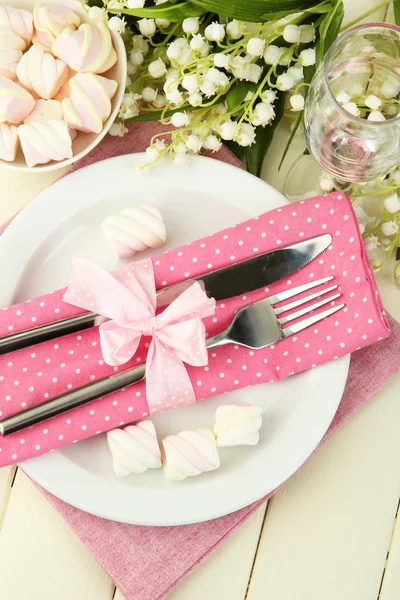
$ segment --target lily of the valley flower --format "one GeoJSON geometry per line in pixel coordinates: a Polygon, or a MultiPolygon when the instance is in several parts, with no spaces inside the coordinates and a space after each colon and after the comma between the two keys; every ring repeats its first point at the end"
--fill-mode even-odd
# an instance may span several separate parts
{"type": "Polygon", "coordinates": [[[387,212],[394,214],[400,211],[400,201],[397,193],[393,193],[384,200],[384,206],[387,212]]]}

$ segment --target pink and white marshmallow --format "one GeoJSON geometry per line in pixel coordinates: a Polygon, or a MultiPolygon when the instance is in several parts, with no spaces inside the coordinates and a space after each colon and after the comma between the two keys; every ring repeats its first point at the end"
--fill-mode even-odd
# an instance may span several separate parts
{"type": "Polygon", "coordinates": [[[220,462],[214,434],[210,429],[197,429],[191,430],[183,431],[175,435],[168,435],[162,442],[162,451],[164,475],[171,480],[182,480],[187,477],[191,477],[199,475],[204,472],[212,471],[216,469],[220,466],[220,462]]]}
{"type": "Polygon", "coordinates": [[[26,49],[30,45],[33,33],[33,16],[31,12],[8,5],[0,6],[0,28],[4,27],[11,30],[15,34],[24,40],[26,49]]]}
{"type": "Polygon", "coordinates": [[[40,99],[37,100],[34,108],[30,114],[24,119],[24,123],[29,125],[35,122],[46,122],[50,120],[63,120],[63,112],[61,102],[52,99],[48,100],[40,99]]]}
{"type": "Polygon", "coordinates": [[[66,159],[72,158],[72,142],[67,123],[61,120],[52,120],[45,122],[36,122],[30,125],[24,124],[19,126],[18,133],[25,158],[28,167],[32,167],[38,164],[45,164],[51,161],[60,161],[66,159]]]}
{"type": "Polygon", "coordinates": [[[8,122],[10,124],[20,124],[28,116],[35,106],[35,101],[33,97],[28,91],[18,84],[8,78],[0,76],[0,123],[8,122]]]}
{"type": "Polygon", "coordinates": [[[142,204],[128,208],[119,213],[108,216],[103,222],[101,226],[107,241],[118,259],[130,258],[139,252],[149,248],[159,248],[164,244],[167,238],[165,225],[161,214],[157,208],[151,204],[142,204]]]}
{"type": "Polygon", "coordinates": [[[69,125],[81,131],[88,133],[101,133],[104,123],[110,115],[112,107],[111,100],[115,93],[117,88],[117,82],[113,80],[97,75],[89,73],[79,73],[70,79],[68,83],[70,94],[68,98],[64,99],[62,103],[64,114],[64,118],[69,125]]]}
{"type": "Polygon", "coordinates": [[[76,29],[80,24],[80,17],[71,8],[58,3],[42,3],[38,2],[35,6],[34,11],[33,18],[35,29],[33,36],[33,42],[42,45],[50,51],[53,41],[62,33],[65,28],[76,29]]]}
{"type": "Polygon", "coordinates": [[[216,437],[216,443],[218,447],[229,447],[243,445],[255,446],[259,440],[259,430],[262,424],[262,407],[255,405],[224,405],[217,408],[216,413],[216,423],[214,427],[214,433],[216,437]]]}
{"type": "Polygon", "coordinates": [[[22,57],[17,68],[17,76],[19,81],[24,87],[43,99],[50,99],[54,97],[65,82],[69,74],[69,69],[64,61],[54,57],[50,54],[43,51],[41,47],[37,45],[33,45],[22,57]]]}
{"type": "Polygon", "coordinates": [[[114,472],[116,476],[121,477],[134,473],[142,473],[149,469],[157,469],[162,467],[161,453],[154,425],[151,421],[143,421],[134,425],[128,426],[123,429],[116,429],[112,430],[107,433],[107,442],[112,456],[114,472]]]}
{"type": "Polygon", "coordinates": [[[17,152],[19,141],[17,127],[13,125],[9,125],[3,122],[0,126],[0,159],[5,161],[10,162],[14,161],[17,152]]]}
{"type": "Polygon", "coordinates": [[[0,75],[14,80],[16,77],[17,66],[23,55],[23,51],[26,45],[24,40],[13,32],[12,30],[6,27],[0,27],[0,75]]]}
{"type": "Polygon", "coordinates": [[[106,24],[102,20],[93,24],[83,24],[75,31],[70,28],[64,29],[60,35],[56,38],[52,45],[52,53],[66,62],[71,69],[85,73],[103,73],[110,69],[117,61],[117,54],[113,47],[110,31],[106,24]]]}

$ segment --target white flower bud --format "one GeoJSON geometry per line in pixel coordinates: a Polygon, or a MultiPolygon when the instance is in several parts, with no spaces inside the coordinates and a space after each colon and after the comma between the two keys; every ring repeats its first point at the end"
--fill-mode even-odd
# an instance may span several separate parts
{"type": "Polygon", "coordinates": [[[292,76],[287,73],[283,73],[277,77],[276,84],[277,88],[282,91],[286,91],[293,88],[296,84],[296,83],[292,76]]]}
{"type": "Polygon", "coordinates": [[[367,107],[375,111],[380,109],[382,105],[382,101],[375,95],[371,94],[369,95],[368,95],[364,102],[367,107]]]}
{"type": "Polygon", "coordinates": [[[252,64],[254,63],[248,65],[247,69],[245,70],[245,74],[244,78],[248,81],[255,83],[257,83],[259,80],[262,74],[262,67],[256,64],[252,64]]]}
{"type": "Polygon", "coordinates": [[[218,150],[221,146],[221,143],[219,139],[214,135],[212,134],[207,136],[206,140],[204,142],[203,146],[205,149],[210,150],[214,152],[218,150]]]}
{"type": "Polygon", "coordinates": [[[129,61],[130,59],[131,64],[135,66],[139,66],[143,63],[144,59],[142,52],[135,50],[133,50],[130,54],[129,61]]]}
{"type": "Polygon", "coordinates": [[[394,214],[400,211],[400,201],[398,196],[397,193],[393,193],[384,200],[384,206],[387,212],[394,214]]]}
{"type": "Polygon", "coordinates": [[[205,42],[204,37],[200,34],[195,34],[190,41],[190,48],[193,50],[201,50],[205,42]]]}
{"type": "Polygon", "coordinates": [[[181,92],[180,93],[178,89],[173,89],[170,93],[166,93],[166,97],[171,104],[178,106],[183,103],[184,99],[184,98],[181,92]]]}
{"type": "Polygon", "coordinates": [[[350,114],[357,117],[360,116],[360,111],[356,103],[354,102],[348,102],[344,104],[343,103],[343,108],[350,114]]]}
{"type": "Polygon", "coordinates": [[[88,13],[89,18],[93,20],[103,20],[106,16],[106,12],[102,8],[95,6],[89,8],[88,13]]]}
{"type": "Polygon", "coordinates": [[[232,121],[233,120],[228,120],[221,125],[220,132],[222,139],[227,140],[232,140],[234,137],[238,127],[236,122],[232,121]]]}
{"type": "Polygon", "coordinates": [[[175,167],[183,168],[187,166],[188,162],[186,154],[179,153],[175,155],[172,161],[175,167]]]}
{"type": "Polygon", "coordinates": [[[365,245],[367,250],[370,251],[374,250],[380,245],[377,237],[373,235],[370,235],[365,241],[365,245]]]}
{"type": "MultiPolygon", "coordinates": [[[[138,67],[134,65],[129,61],[128,60],[127,66],[127,70],[128,76],[133,75],[137,72],[138,68],[138,67]]],[[[128,87],[128,84],[127,85],[128,87]]]]}
{"type": "Polygon", "coordinates": [[[116,10],[123,9],[125,6],[125,2],[122,0],[123,1],[117,0],[108,0],[107,5],[107,9],[110,10],[116,10]]]}
{"type": "Polygon", "coordinates": [[[361,83],[357,82],[355,82],[350,86],[349,93],[352,96],[358,96],[362,95],[364,91],[364,87],[361,83]]]}
{"type": "Polygon", "coordinates": [[[257,126],[261,125],[264,126],[270,123],[274,117],[275,113],[273,108],[270,103],[262,102],[257,104],[254,110],[252,121],[253,125],[257,126]]]}
{"type": "Polygon", "coordinates": [[[144,19],[146,18],[136,21],[140,31],[140,32],[143,36],[150,37],[155,33],[156,29],[156,25],[154,19],[144,19]]]}
{"type": "Polygon", "coordinates": [[[399,230],[399,227],[396,222],[392,221],[390,221],[382,224],[381,229],[385,236],[389,236],[397,234],[399,230]]]}
{"type": "Polygon", "coordinates": [[[155,100],[153,102],[154,107],[158,108],[160,109],[165,107],[166,105],[166,97],[161,94],[157,93],[155,100]]]}
{"type": "Polygon", "coordinates": [[[217,68],[212,67],[207,70],[203,78],[217,85],[220,77],[221,73],[217,68]]]}
{"type": "Polygon", "coordinates": [[[175,153],[180,154],[186,154],[187,152],[187,148],[186,144],[182,141],[181,141],[174,145],[174,149],[175,153]]]}
{"type": "Polygon", "coordinates": [[[171,117],[171,122],[173,126],[177,128],[187,126],[189,122],[188,115],[184,112],[175,112],[171,117]]]}
{"type": "Polygon", "coordinates": [[[235,136],[235,140],[240,146],[245,147],[249,146],[254,143],[255,137],[255,128],[251,124],[247,123],[242,123],[239,127],[238,131],[237,131],[235,136]]]}
{"type": "Polygon", "coordinates": [[[167,55],[171,60],[175,60],[177,59],[181,56],[182,50],[182,49],[179,44],[175,43],[177,42],[172,42],[167,48],[167,55]]]}
{"type": "Polygon", "coordinates": [[[367,120],[375,122],[379,122],[386,121],[386,119],[384,115],[378,110],[374,110],[368,115],[367,120]]]}
{"type": "Polygon", "coordinates": [[[108,22],[108,26],[110,30],[118,33],[122,33],[124,32],[126,27],[126,23],[125,20],[117,16],[114,16],[110,18],[108,22]]]}
{"type": "Polygon", "coordinates": [[[296,94],[290,97],[290,102],[292,111],[302,111],[304,108],[305,100],[304,102],[304,97],[300,94],[296,94]]]}
{"type": "Polygon", "coordinates": [[[182,24],[182,28],[185,33],[195,34],[198,32],[199,28],[199,18],[195,17],[191,17],[193,18],[187,18],[183,20],[182,24]]]}
{"type": "Polygon", "coordinates": [[[299,56],[299,60],[302,65],[306,67],[307,66],[311,66],[315,64],[316,60],[316,55],[315,48],[310,48],[308,49],[302,50],[299,56]]]}
{"type": "Polygon", "coordinates": [[[285,41],[291,44],[295,44],[300,42],[300,37],[301,31],[299,26],[294,24],[288,24],[284,29],[283,33],[283,37],[285,41]]]}
{"type": "Polygon", "coordinates": [[[133,45],[133,50],[137,50],[139,51],[145,56],[148,54],[149,50],[149,43],[144,39],[142,35],[136,35],[132,37],[133,45]]]}
{"type": "Polygon", "coordinates": [[[340,91],[336,96],[336,100],[340,105],[346,104],[350,102],[350,97],[346,92],[342,91],[340,91]]]}
{"type": "Polygon", "coordinates": [[[199,87],[196,74],[191,74],[193,75],[186,75],[182,80],[182,85],[187,91],[192,92],[196,91],[200,88],[199,87]]]}
{"type": "Polygon", "coordinates": [[[252,56],[258,57],[262,55],[264,51],[265,45],[265,40],[262,39],[257,37],[252,37],[254,38],[250,38],[247,44],[246,49],[248,54],[252,56]]]}
{"type": "Polygon", "coordinates": [[[200,87],[201,92],[208,98],[215,94],[215,88],[214,84],[210,81],[208,80],[204,80],[199,87],[200,87]]]}
{"type": "Polygon", "coordinates": [[[166,72],[165,77],[166,81],[172,82],[173,81],[178,81],[179,79],[179,72],[177,69],[169,68],[166,72]]]}
{"type": "Polygon", "coordinates": [[[303,72],[303,68],[300,66],[292,66],[294,67],[290,67],[287,69],[287,73],[292,76],[296,83],[298,83],[303,80],[304,73],[303,72]]]}
{"type": "Polygon", "coordinates": [[[157,26],[161,29],[165,29],[169,27],[171,25],[171,21],[170,21],[166,19],[155,19],[155,22],[157,26]]]}
{"type": "Polygon", "coordinates": [[[189,94],[188,99],[188,103],[192,106],[200,106],[202,103],[202,97],[200,93],[196,92],[193,92],[189,94]]]}
{"type": "Polygon", "coordinates": [[[336,187],[332,178],[328,173],[324,173],[319,179],[320,183],[320,188],[325,192],[329,192],[331,191],[336,187]]]}
{"type": "Polygon", "coordinates": [[[157,95],[157,91],[151,87],[144,87],[142,91],[142,98],[145,102],[149,102],[150,103],[155,101],[157,95]]]}
{"type": "Polygon", "coordinates": [[[229,66],[229,56],[225,54],[220,53],[216,53],[214,57],[214,65],[217,67],[227,69],[229,66]]]}
{"type": "Polygon", "coordinates": [[[238,39],[243,36],[242,35],[240,28],[240,22],[236,20],[232,20],[227,24],[226,29],[226,33],[228,37],[232,40],[234,40],[238,39]]]}
{"type": "Polygon", "coordinates": [[[261,98],[263,101],[271,104],[272,103],[276,100],[277,96],[277,92],[274,90],[266,90],[261,94],[261,98]]]}
{"type": "Polygon", "coordinates": [[[393,77],[389,77],[384,83],[381,88],[381,92],[384,97],[384,98],[389,99],[393,98],[399,94],[400,90],[400,82],[397,78],[393,77]]]}
{"type": "Polygon", "coordinates": [[[190,135],[186,141],[186,146],[187,144],[188,149],[195,153],[197,153],[201,150],[202,146],[202,142],[198,136],[194,135],[190,135]]]}
{"type": "Polygon", "coordinates": [[[149,64],[148,69],[149,75],[154,78],[159,78],[166,74],[166,70],[165,63],[159,58],[149,64]]]}
{"type": "Polygon", "coordinates": [[[114,137],[122,137],[128,132],[128,128],[124,126],[125,125],[121,122],[119,123],[113,123],[110,128],[109,130],[109,134],[114,137]]]}
{"type": "Polygon", "coordinates": [[[206,38],[210,41],[219,42],[223,40],[225,36],[225,29],[224,25],[222,25],[216,22],[212,23],[206,27],[204,34],[206,38]]]}
{"type": "Polygon", "coordinates": [[[284,51],[284,49],[280,48],[279,47],[274,45],[269,45],[265,50],[263,56],[264,60],[267,65],[274,65],[278,63],[281,56],[284,51]]]}
{"type": "Polygon", "coordinates": [[[314,25],[310,24],[308,25],[301,25],[300,28],[300,42],[306,44],[313,42],[315,39],[315,30],[314,25]]]}
{"type": "Polygon", "coordinates": [[[154,145],[152,145],[146,148],[146,155],[150,163],[151,162],[156,161],[159,157],[160,156],[160,152],[156,146],[154,145]]]}
{"type": "Polygon", "coordinates": [[[128,0],[127,3],[128,8],[131,9],[143,8],[145,3],[145,0],[128,0]]]}

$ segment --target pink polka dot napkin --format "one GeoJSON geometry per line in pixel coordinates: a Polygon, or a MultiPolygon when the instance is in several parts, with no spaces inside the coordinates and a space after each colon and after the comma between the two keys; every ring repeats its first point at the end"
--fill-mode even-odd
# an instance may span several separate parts
{"type": "MultiPolygon", "coordinates": [[[[309,281],[333,274],[340,287],[345,309],[311,328],[267,348],[254,351],[230,344],[209,352],[209,364],[205,367],[187,367],[197,400],[243,387],[281,379],[348,353],[386,337],[389,331],[378,291],[366,255],[350,200],[344,193],[333,193],[327,196],[311,199],[270,211],[241,224],[153,258],[156,286],[160,288],[255,255],[324,233],[331,233],[333,244],[317,259],[291,277],[260,290],[218,303],[215,316],[204,320],[210,336],[223,330],[229,323],[238,309],[252,302],[309,281]]],[[[149,340],[143,339],[134,358],[121,368],[105,365],[100,349],[98,328],[92,329],[47,342],[0,357],[0,371],[1,387],[0,410],[5,416],[112,373],[144,361],[149,340]]],[[[0,439],[0,466],[20,461],[148,416],[144,381],[23,431],[0,439]]],[[[63,290],[7,308],[0,313],[0,335],[76,314],[78,310],[62,301],[63,290]]],[[[128,270],[127,266],[118,271],[121,277],[128,270]]]]}

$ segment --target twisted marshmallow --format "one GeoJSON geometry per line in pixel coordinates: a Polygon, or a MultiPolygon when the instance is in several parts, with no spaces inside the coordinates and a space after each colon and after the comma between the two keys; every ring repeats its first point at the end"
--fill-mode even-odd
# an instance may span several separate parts
{"type": "Polygon", "coordinates": [[[16,8],[12,6],[5,5],[0,7],[0,28],[5,27],[24,40],[25,44],[25,48],[29,46],[31,42],[33,31],[33,14],[26,10],[16,8]]]}
{"type": "Polygon", "coordinates": [[[34,108],[30,114],[24,120],[24,124],[30,125],[35,122],[46,122],[50,120],[63,120],[63,112],[61,102],[54,100],[48,100],[40,99],[37,100],[34,108]]]}
{"type": "Polygon", "coordinates": [[[214,434],[210,429],[198,429],[190,431],[183,431],[176,435],[167,436],[162,443],[162,450],[164,474],[169,480],[182,480],[189,476],[196,476],[207,471],[212,471],[216,469],[220,466],[220,462],[214,434]]]}
{"type": "Polygon", "coordinates": [[[40,97],[44,99],[49,99],[55,96],[68,77],[69,70],[65,62],[59,59],[54,58],[51,54],[45,53],[41,47],[37,45],[33,45],[23,56],[20,61],[17,68],[17,75],[18,79],[23,86],[29,90],[34,92],[40,97]]]}
{"type": "Polygon", "coordinates": [[[242,445],[256,445],[259,440],[259,432],[262,422],[261,414],[262,410],[260,406],[252,405],[225,405],[217,408],[216,415],[216,423],[214,427],[214,433],[216,437],[216,443],[218,447],[228,447],[242,445]]]}
{"type": "Polygon", "coordinates": [[[117,61],[117,55],[113,47],[110,31],[106,24],[102,20],[92,25],[88,24],[82,24],[76,32],[70,28],[64,29],[62,33],[56,38],[52,45],[52,53],[66,62],[71,69],[86,73],[103,73],[110,69],[117,61]]]}
{"type": "Polygon", "coordinates": [[[69,97],[64,99],[62,103],[65,121],[72,127],[84,132],[91,133],[101,133],[103,125],[111,113],[111,99],[115,94],[117,87],[117,82],[113,80],[97,75],[89,73],[78,73],[68,81],[70,93],[69,97]]]}
{"type": "Polygon", "coordinates": [[[128,208],[117,214],[111,215],[105,219],[101,226],[104,234],[111,248],[119,259],[126,258],[131,258],[136,252],[144,250],[148,248],[159,248],[166,242],[166,229],[161,215],[157,208],[151,204],[141,204],[135,207],[128,208]]]}
{"type": "Polygon", "coordinates": [[[72,158],[72,142],[67,123],[61,120],[50,120],[46,122],[35,122],[30,125],[24,124],[19,126],[18,131],[22,148],[28,167],[32,167],[38,164],[45,164],[52,160],[57,161],[72,158]]]}
{"type": "Polygon", "coordinates": [[[18,63],[23,55],[23,51],[26,45],[24,40],[13,32],[12,30],[5,27],[0,27],[0,75],[12,79],[16,79],[16,72],[18,63]]]}
{"type": "Polygon", "coordinates": [[[76,29],[80,24],[80,17],[68,7],[61,4],[47,4],[38,2],[35,6],[33,16],[35,31],[33,37],[33,42],[40,44],[50,50],[53,42],[62,32],[66,28],[76,29]]]}
{"type": "Polygon", "coordinates": [[[8,78],[0,76],[0,123],[7,122],[11,124],[19,124],[24,120],[33,109],[35,105],[35,101],[32,95],[26,90],[24,88],[8,78]]]}
{"type": "Polygon", "coordinates": [[[19,141],[17,132],[18,128],[16,126],[3,123],[0,126],[0,159],[8,162],[12,162],[15,159],[17,151],[19,141]]]}
{"type": "Polygon", "coordinates": [[[112,430],[107,433],[107,440],[110,451],[112,455],[114,472],[119,477],[125,476],[131,473],[141,473],[149,469],[156,469],[162,467],[161,454],[154,425],[151,421],[143,421],[134,426],[129,426],[124,429],[116,429],[112,430]]]}

